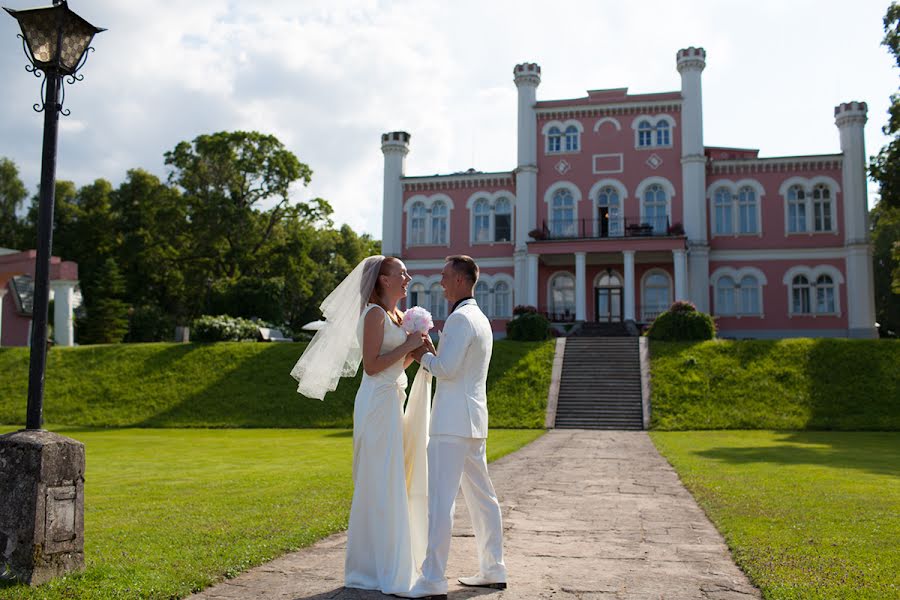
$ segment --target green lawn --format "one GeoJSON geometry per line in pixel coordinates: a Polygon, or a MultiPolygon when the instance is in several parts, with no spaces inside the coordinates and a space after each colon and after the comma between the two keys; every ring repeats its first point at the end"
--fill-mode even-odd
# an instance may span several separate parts
{"type": "Polygon", "coordinates": [[[699,432],[652,432],[654,442],[722,533],[738,563],[769,600],[871,599],[884,600],[900,597],[900,432],[821,432],[703,431],[699,432]]]}
{"type": "Polygon", "coordinates": [[[659,430],[746,429],[813,430],[900,430],[900,343],[894,340],[798,339],[780,340],[711,341],[695,343],[651,341],[652,429],[659,430]]]}
{"type": "MultiPolygon", "coordinates": [[[[339,427],[352,428],[352,407],[361,376],[342,380],[337,389],[322,402],[299,396],[289,372],[306,346],[302,343],[263,344],[259,343],[220,343],[216,344],[123,344],[50,349],[48,357],[44,411],[46,421],[60,425],[128,427],[339,427]]],[[[488,379],[488,400],[492,428],[542,428],[552,365],[554,341],[533,343],[496,341],[488,379]]],[[[28,348],[0,348],[0,422],[24,424],[27,392],[28,348]]],[[[417,367],[413,365],[409,371],[411,378],[417,367]]]]}
{"type": "MultiPolygon", "coordinates": [[[[52,428],[86,444],[85,528],[87,568],[83,573],[60,579],[35,589],[22,586],[0,587],[0,598],[16,600],[178,598],[287,552],[346,528],[352,491],[351,474],[352,436],[349,430],[275,429],[113,429],[105,430],[52,428]]],[[[498,458],[542,436],[543,430],[492,430],[488,443],[489,461],[498,458]]],[[[0,426],[0,434],[17,428],[0,426]]]]}

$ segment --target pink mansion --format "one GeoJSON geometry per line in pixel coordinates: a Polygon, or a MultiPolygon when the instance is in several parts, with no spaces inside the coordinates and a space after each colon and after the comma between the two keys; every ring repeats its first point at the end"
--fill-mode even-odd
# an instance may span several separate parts
{"type": "Polygon", "coordinates": [[[483,269],[475,297],[501,336],[516,304],[533,305],[557,322],[649,323],[675,300],[687,300],[716,316],[721,337],[876,337],[871,251],[868,236],[864,133],[867,109],[864,102],[849,102],[834,108],[841,154],[759,158],[758,150],[704,146],[701,78],[707,53],[693,46],[676,53],[681,91],[629,95],[626,88],[589,91],[587,97],[559,100],[536,100],[542,69],[530,62],[514,67],[514,81],[518,91],[518,166],[510,172],[468,172],[431,176],[409,176],[404,170],[411,135],[395,131],[381,136],[384,162],[383,254],[402,257],[413,275],[408,302],[428,308],[439,321],[448,311],[438,282],[444,256],[457,253],[473,255],[483,269]]]}

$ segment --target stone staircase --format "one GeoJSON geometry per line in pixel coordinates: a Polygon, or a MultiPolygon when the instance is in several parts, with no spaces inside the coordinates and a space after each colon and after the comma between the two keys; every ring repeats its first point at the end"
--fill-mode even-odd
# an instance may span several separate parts
{"type": "Polygon", "coordinates": [[[639,339],[635,337],[571,337],[566,340],[555,420],[555,428],[643,430],[639,339]]]}

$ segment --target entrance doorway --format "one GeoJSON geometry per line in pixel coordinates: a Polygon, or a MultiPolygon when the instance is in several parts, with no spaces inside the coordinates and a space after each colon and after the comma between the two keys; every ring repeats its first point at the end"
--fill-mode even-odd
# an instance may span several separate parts
{"type": "Polygon", "coordinates": [[[623,292],[624,288],[620,277],[610,269],[597,278],[595,286],[595,321],[601,323],[617,323],[622,322],[623,308],[623,292]]]}

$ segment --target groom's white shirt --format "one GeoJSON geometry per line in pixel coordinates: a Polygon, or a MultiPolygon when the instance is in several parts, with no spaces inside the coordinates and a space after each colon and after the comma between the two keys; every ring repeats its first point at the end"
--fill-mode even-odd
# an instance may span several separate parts
{"type": "Polygon", "coordinates": [[[489,321],[473,298],[460,303],[447,319],[441,335],[437,355],[426,353],[421,360],[422,366],[439,380],[432,407],[429,435],[449,435],[473,438],[486,438],[488,434],[488,416],[486,392],[486,379],[492,351],[493,335],[489,321]]]}

